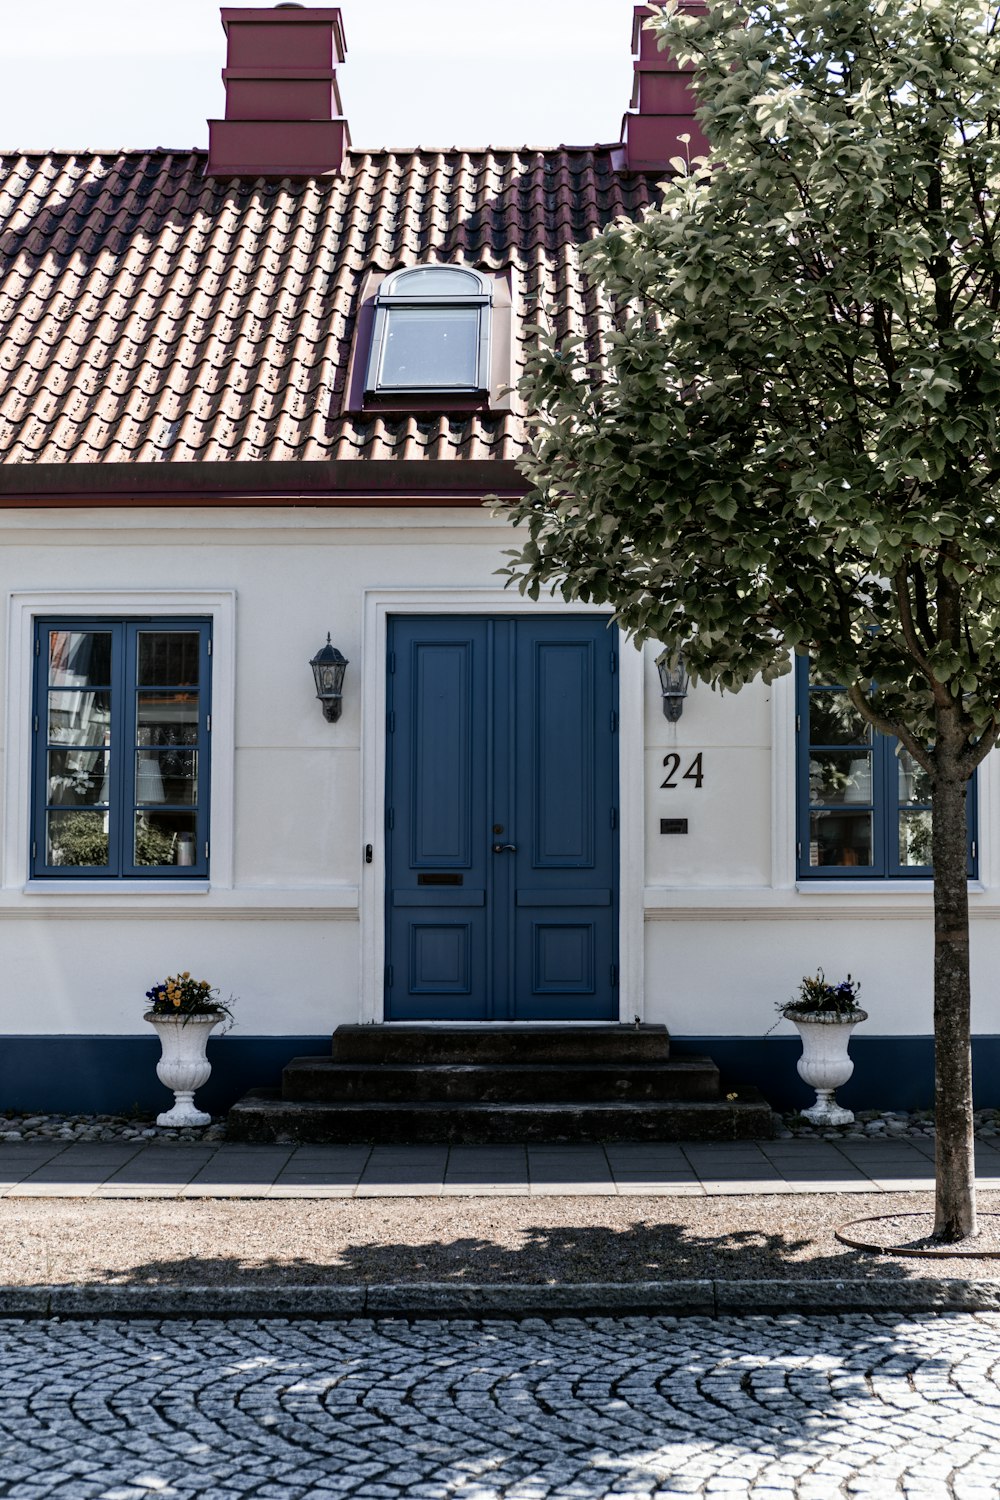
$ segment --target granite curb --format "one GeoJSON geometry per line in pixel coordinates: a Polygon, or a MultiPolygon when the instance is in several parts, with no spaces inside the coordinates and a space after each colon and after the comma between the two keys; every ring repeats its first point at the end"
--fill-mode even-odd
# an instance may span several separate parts
{"type": "Polygon", "coordinates": [[[0,1319],[241,1319],[332,1320],[392,1318],[516,1319],[598,1316],[749,1316],[795,1312],[804,1314],[965,1312],[1000,1311],[1000,1281],[975,1281],[962,1278],[871,1279],[866,1281],[784,1278],[760,1280],[693,1279],[628,1283],[598,1282],[569,1285],[413,1283],[266,1287],[59,1285],[21,1287],[0,1285],[0,1319]]]}

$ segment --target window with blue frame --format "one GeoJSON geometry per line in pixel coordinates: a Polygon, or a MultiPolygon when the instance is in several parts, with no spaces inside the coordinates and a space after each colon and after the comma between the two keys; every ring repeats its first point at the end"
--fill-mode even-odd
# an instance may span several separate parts
{"type": "MultiPolygon", "coordinates": [[[[800,878],[929,878],[933,874],[931,858],[931,797],[929,776],[893,738],[877,732],[859,714],[841,685],[821,681],[802,658],[797,661],[798,871],[800,878]]],[[[968,795],[969,875],[975,875],[975,781],[968,795]]]]}
{"type": "Polygon", "coordinates": [[[208,833],[211,625],[206,619],[43,619],[36,622],[31,870],[34,877],[147,879],[207,877],[209,856],[208,833]]]}

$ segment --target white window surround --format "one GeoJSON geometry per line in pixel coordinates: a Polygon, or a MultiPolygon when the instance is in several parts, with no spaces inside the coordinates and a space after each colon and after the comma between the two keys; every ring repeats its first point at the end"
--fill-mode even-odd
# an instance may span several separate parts
{"type": "MultiPolygon", "coordinates": [[[[470,615],[559,614],[607,615],[608,609],[547,599],[533,601],[501,588],[431,589],[373,588],[364,591],[361,755],[363,840],[372,846],[372,863],[363,865],[360,920],[361,928],[362,1022],[384,1020],[385,919],[384,805],[385,801],[387,624],[389,615],[450,614],[470,615]]],[[[629,771],[643,762],[643,656],[622,642],[619,658],[619,1019],[625,1022],[644,1015],[644,778],[629,771]]]]}
{"type": "Polygon", "coordinates": [[[235,707],[235,590],[161,590],[149,591],[91,590],[13,591],[8,606],[7,693],[5,724],[5,806],[2,884],[4,892],[20,891],[24,896],[45,896],[46,902],[78,904],[80,897],[126,896],[150,901],[208,895],[211,890],[229,890],[233,886],[235,707]],[[61,881],[29,879],[31,736],[34,620],[51,615],[82,617],[202,616],[212,619],[212,737],[210,818],[211,874],[208,882],[115,880],[61,881]]]}

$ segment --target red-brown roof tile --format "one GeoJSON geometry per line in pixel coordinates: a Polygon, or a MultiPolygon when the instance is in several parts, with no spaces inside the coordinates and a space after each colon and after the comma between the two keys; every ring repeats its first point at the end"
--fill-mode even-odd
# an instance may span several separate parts
{"type": "Polygon", "coordinates": [[[594,295],[580,275],[573,248],[621,213],[635,217],[655,196],[654,178],[617,172],[614,147],[587,150],[354,152],[342,178],[291,182],[206,180],[204,152],[14,155],[0,158],[0,494],[75,487],[85,466],[170,471],[169,489],[204,482],[204,466],[226,464],[235,483],[265,464],[289,486],[332,465],[367,466],[367,487],[375,488],[384,462],[424,466],[428,485],[446,485],[447,464],[510,465],[521,449],[520,423],[510,412],[357,414],[345,410],[346,377],[360,292],[367,273],[430,259],[462,261],[489,271],[510,267],[516,271],[515,365],[521,367],[534,307],[555,306],[560,329],[599,338],[603,323],[594,295]]]}

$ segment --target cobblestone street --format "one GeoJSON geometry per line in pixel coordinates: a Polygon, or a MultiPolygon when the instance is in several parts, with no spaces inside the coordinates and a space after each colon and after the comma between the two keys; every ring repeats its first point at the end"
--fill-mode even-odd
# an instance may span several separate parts
{"type": "Polygon", "coordinates": [[[4,1371],[0,1410],[0,1495],[13,1500],[141,1500],[145,1497],[275,1500],[344,1496],[373,1500],[569,1500],[574,1497],[753,1496],[765,1500],[830,1500],[834,1497],[890,1496],[986,1500],[1000,1485],[1000,1315],[930,1317],[562,1320],[514,1322],[7,1323],[0,1326],[4,1371]]]}

